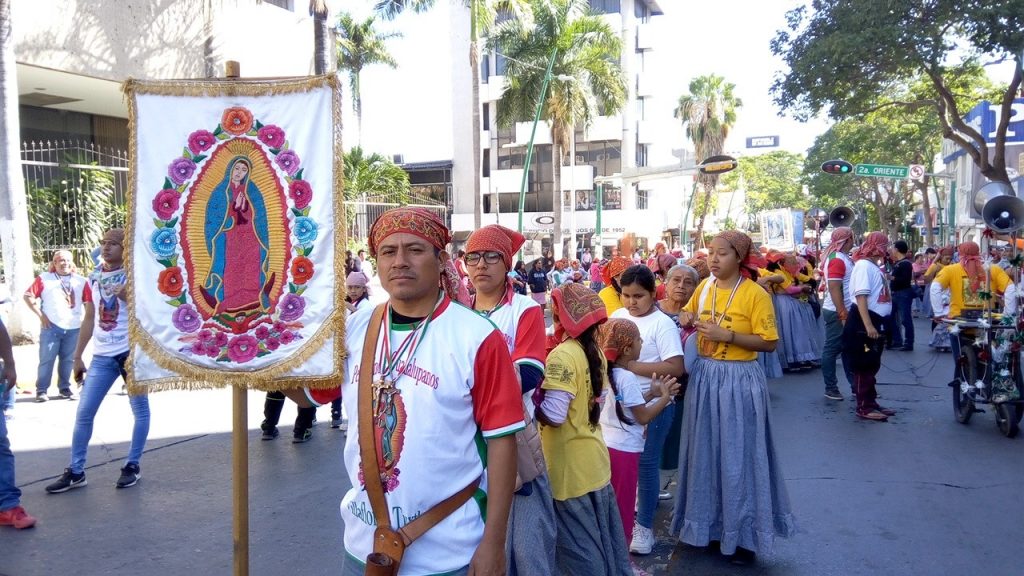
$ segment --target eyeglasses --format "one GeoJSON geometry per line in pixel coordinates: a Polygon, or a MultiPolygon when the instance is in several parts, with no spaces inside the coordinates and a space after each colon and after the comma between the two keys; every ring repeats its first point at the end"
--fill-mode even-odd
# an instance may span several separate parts
{"type": "Polygon", "coordinates": [[[466,254],[464,258],[467,265],[474,266],[478,265],[481,259],[488,264],[496,264],[502,261],[502,256],[499,252],[491,251],[482,253],[476,252],[466,254]]]}

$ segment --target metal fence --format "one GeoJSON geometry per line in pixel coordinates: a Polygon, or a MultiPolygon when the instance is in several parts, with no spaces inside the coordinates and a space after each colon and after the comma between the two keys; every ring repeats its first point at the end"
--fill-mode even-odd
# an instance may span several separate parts
{"type": "Polygon", "coordinates": [[[98,245],[104,231],[109,228],[123,226],[126,218],[125,204],[128,192],[128,156],[126,151],[104,147],[81,141],[23,142],[21,156],[26,189],[33,258],[37,269],[42,269],[48,264],[54,251],[61,249],[69,250],[73,253],[75,262],[81,270],[90,270],[93,265],[92,253],[98,245]]]}
{"type": "Polygon", "coordinates": [[[401,206],[424,208],[438,215],[442,221],[447,222],[447,207],[442,203],[430,198],[412,194],[391,193],[383,195],[362,195],[359,200],[345,201],[348,224],[348,238],[362,245],[366,244],[370,229],[376,220],[386,211],[401,206]]]}

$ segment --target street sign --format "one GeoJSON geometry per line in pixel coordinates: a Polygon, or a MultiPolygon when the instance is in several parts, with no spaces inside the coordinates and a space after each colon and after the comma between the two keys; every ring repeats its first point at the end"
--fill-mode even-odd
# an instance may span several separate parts
{"type": "Polygon", "coordinates": [[[780,143],[780,137],[776,135],[766,136],[750,137],[746,138],[746,148],[750,149],[753,148],[759,148],[778,147],[780,143]]]}
{"type": "Polygon", "coordinates": [[[923,180],[925,173],[925,167],[922,165],[917,165],[913,164],[909,166],[909,176],[911,179],[920,181],[923,180]]]}
{"type": "Polygon", "coordinates": [[[868,164],[857,164],[855,168],[855,175],[880,178],[907,179],[909,170],[907,166],[880,165],[868,164]]]}

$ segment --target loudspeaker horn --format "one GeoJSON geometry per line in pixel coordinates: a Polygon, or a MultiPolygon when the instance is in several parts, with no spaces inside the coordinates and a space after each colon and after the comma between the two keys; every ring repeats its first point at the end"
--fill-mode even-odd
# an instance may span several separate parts
{"type": "Polygon", "coordinates": [[[834,227],[848,227],[855,221],[856,216],[852,209],[843,205],[832,210],[829,214],[829,223],[834,227]]]}
{"type": "Polygon", "coordinates": [[[976,191],[973,198],[974,209],[980,213],[986,225],[997,233],[1012,233],[1024,227],[1024,201],[1016,196],[1011,186],[1004,182],[989,182],[976,191]]]}

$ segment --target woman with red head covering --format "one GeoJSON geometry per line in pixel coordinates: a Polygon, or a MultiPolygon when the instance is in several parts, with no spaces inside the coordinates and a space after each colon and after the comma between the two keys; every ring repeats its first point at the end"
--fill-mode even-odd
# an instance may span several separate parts
{"type": "Polygon", "coordinates": [[[580,284],[572,283],[552,290],[552,318],[559,343],[547,357],[541,397],[537,412],[553,495],[557,530],[556,563],[558,573],[606,576],[631,574],[629,555],[611,481],[610,457],[599,425],[600,403],[607,387],[607,361],[598,341],[599,327],[608,318],[604,306],[597,294],[580,284]]]}
{"type": "Polygon", "coordinates": [[[780,340],[780,360],[783,366],[793,369],[807,369],[820,362],[821,356],[821,338],[807,336],[819,333],[819,328],[808,296],[813,293],[813,287],[798,258],[792,254],[776,252],[769,252],[767,269],[771,276],[766,279],[774,292],[780,340]]]}
{"type": "Polygon", "coordinates": [[[633,265],[631,260],[617,255],[602,268],[602,276],[605,286],[599,293],[599,296],[605,305],[606,311],[609,316],[617,310],[622,308],[621,297],[621,289],[618,280],[626,269],[633,265]]]}
{"type": "Polygon", "coordinates": [[[795,529],[783,476],[772,439],[770,405],[765,376],[757,360],[757,352],[774,352],[777,336],[774,311],[769,294],[753,281],[763,261],[747,235],[729,230],[712,239],[709,263],[713,278],[703,281],[680,316],[680,323],[697,326],[699,355],[690,378],[684,402],[684,444],[680,451],[678,496],[670,530],[685,544],[704,547],[717,540],[724,555],[732,555],[735,563],[753,562],[756,553],[770,553],[775,537],[788,537],[795,529]]]}
{"type": "Polygon", "coordinates": [[[889,239],[884,232],[872,232],[853,255],[854,266],[851,278],[851,291],[856,301],[849,311],[843,333],[844,359],[848,361],[854,376],[854,385],[857,403],[856,414],[862,419],[884,421],[896,412],[881,407],[876,400],[876,378],[885,344],[886,321],[892,310],[891,295],[888,281],[880,266],[888,253],[889,239]]]}

